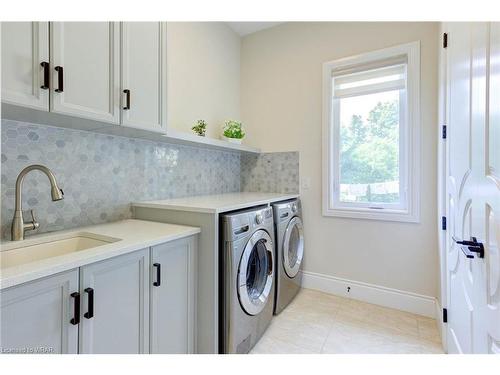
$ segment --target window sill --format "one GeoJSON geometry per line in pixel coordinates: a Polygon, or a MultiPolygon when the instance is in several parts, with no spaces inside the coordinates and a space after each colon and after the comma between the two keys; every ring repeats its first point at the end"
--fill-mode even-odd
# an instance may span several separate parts
{"type": "Polygon", "coordinates": [[[416,223],[420,223],[420,217],[418,212],[413,212],[398,210],[384,209],[380,210],[366,209],[361,208],[357,209],[341,208],[342,209],[324,208],[323,211],[323,216],[328,217],[338,217],[356,219],[362,219],[384,221],[416,223]]]}

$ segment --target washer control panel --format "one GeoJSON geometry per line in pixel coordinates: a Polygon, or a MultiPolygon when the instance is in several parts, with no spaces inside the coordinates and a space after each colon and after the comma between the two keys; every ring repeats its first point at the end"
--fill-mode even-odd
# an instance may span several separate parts
{"type": "Polygon", "coordinates": [[[261,224],[263,223],[264,219],[263,215],[261,213],[257,213],[259,214],[256,214],[255,218],[255,222],[260,225],[261,224]]]}
{"type": "Polygon", "coordinates": [[[272,219],[273,215],[272,210],[272,208],[267,208],[259,212],[255,215],[255,220],[256,224],[260,225],[261,224],[266,220],[268,219],[272,219]]]}

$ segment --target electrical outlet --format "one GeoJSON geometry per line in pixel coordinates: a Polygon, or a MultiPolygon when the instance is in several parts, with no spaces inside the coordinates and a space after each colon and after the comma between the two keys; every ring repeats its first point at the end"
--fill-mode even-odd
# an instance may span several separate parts
{"type": "Polygon", "coordinates": [[[302,180],[302,188],[303,190],[307,190],[310,189],[311,181],[310,177],[303,177],[302,180]]]}
{"type": "Polygon", "coordinates": [[[351,289],[351,288],[349,285],[347,288],[347,293],[350,293],[351,289]]]}

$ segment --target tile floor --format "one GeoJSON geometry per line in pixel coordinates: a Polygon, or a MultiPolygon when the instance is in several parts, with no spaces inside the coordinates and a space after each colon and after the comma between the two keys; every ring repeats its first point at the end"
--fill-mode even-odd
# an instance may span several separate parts
{"type": "Polygon", "coordinates": [[[436,321],[432,319],[417,315],[307,289],[303,289],[289,306],[279,315],[275,317],[264,335],[252,350],[251,354],[312,353],[346,354],[351,353],[374,354],[406,354],[429,353],[443,353],[436,321]]]}

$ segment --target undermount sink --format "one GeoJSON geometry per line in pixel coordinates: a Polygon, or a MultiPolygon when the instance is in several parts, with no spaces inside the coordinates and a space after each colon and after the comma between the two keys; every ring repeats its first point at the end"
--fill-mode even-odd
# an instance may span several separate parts
{"type": "Polygon", "coordinates": [[[79,232],[49,236],[45,238],[35,239],[30,239],[18,242],[13,242],[3,245],[0,254],[0,268],[2,269],[21,265],[42,260],[97,247],[120,241],[120,239],[96,234],[87,232],[79,232]]]}

